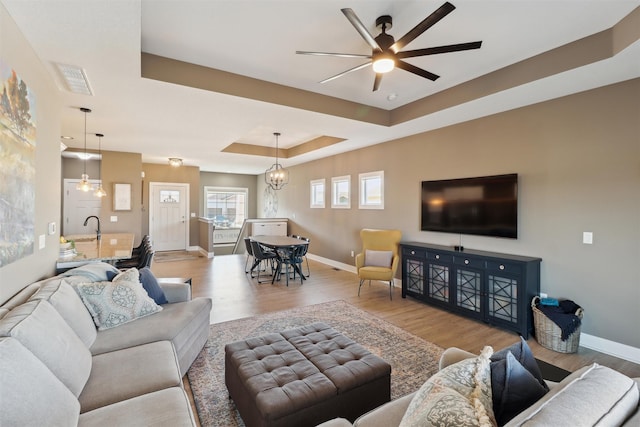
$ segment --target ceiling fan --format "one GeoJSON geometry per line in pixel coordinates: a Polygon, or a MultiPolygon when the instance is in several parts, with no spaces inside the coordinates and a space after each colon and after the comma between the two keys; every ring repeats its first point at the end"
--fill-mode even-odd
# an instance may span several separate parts
{"type": "Polygon", "coordinates": [[[397,41],[385,31],[392,27],[392,17],[388,15],[379,16],[376,20],[376,26],[381,28],[381,33],[374,38],[358,18],[353,10],[349,8],[340,9],[346,17],[372,49],[372,55],[323,52],[301,51],[296,51],[296,54],[371,59],[369,61],[321,81],[319,83],[325,83],[350,73],[372,65],[375,75],[373,91],[378,91],[383,74],[392,70],[396,67],[434,81],[440,76],[406,62],[401,59],[422,56],[468,50],[481,48],[482,41],[471,42],[405,51],[400,51],[408,44],[455,9],[455,6],[446,1],[442,6],[422,21],[397,41]]]}

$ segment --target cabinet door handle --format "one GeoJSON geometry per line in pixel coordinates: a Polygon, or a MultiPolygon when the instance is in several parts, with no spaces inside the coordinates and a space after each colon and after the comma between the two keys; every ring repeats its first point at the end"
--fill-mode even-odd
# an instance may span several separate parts
{"type": "Polygon", "coordinates": [[[436,259],[440,259],[440,256],[438,255],[435,256],[436,259]]]}
{"type": "Polygon", "coordinates": [[[465,259],[464,263],[467,264],[469,264],[469,260],[465,259]]]}
{"type": "Polygon", "coordinates": [[[504,270],[505,268],[505,266],[504,265],[500,265],[499,268],[500,270],[504,270]]]}

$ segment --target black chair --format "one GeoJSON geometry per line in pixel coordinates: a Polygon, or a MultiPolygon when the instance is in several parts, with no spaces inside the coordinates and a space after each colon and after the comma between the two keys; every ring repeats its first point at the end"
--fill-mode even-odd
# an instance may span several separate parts
{"type": "MultiPolygon", "coordinates": [[[[244,238],[245,247],[246,249],[247,255],[245,263],[245,273],[250,273],[247,269],[247,264],[248,266],[249,259],[254,258],[251,243],[251,239],[247,237],[248,238],[244,238]]],[[[253,271],[252,273],[252,278],[253,276],[253,271]]]]}
{"type": "Polygon", "coordinates": [[[115,267],[119,269],[136,268],[141,268],[140,265],[145,265],[150,264],[151,260],[148,260],[148,253],[153,252],[153,248],[150,240],[146,240],[141,244],[142,248],[141,248],[139,253],[129,258],[117,261],[116,260],[115,267]]]}
{"type": "MultiPolygon", "coordinates": [[[[304,255],[303,253],[302,257],[303,257],[307,267],[307,277],[311,276],[310,275],[310,270],[307,256],[308,248],[309,245],[305,245],[304,255]]],[[[300,236],[295,236],[295,238],[305,241],[309,243],[310,243],[310,239],[306,237],[300,236]]]]}
{"type": "Polygon", "coordinates": [[[289,278],[290,274],[289,267],[291,267],[294,280],[296,276],[296,272],[298,272],[302,285],[304,278],[301,268],[302,261],[308,245],[297,245],[286,248],[278,249],[278,265],[274,279],[281,276],[282,272],[282,266],[285,266],[286,285],[288,286],[289,278]]]}
{"type": "Polygon", "coordinates": [[[260,272],[261,274],[260,264],[265,261],[271,263],[271,269],[273,273],[273,262],[277,260],[278,256],[275,252],[271,251],[265,251],[259,243],[254,241],[249,241],[252,249],[254,260],[251,270],[252,274],[255,268],[258,267],[258,276],[257,274],[258,283],[264,283],[260,281],[260,272]]]}

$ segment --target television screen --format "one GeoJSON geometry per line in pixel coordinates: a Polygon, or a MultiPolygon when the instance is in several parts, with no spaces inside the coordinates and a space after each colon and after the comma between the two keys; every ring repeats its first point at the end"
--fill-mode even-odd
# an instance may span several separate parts
{"type": "Polygon", "coordinates": [[[494,176],[428,181],[422,181],[422,201],[421,230],[511,238],[517,238],[517,174],[509,174],[494,176]]]}

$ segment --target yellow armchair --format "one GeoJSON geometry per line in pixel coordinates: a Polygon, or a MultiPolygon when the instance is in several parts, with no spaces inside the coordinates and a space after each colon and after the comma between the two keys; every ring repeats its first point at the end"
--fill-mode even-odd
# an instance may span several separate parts
{"type": "Polygon", "coordinates": [[[357,273],[360,280],[358,292],[358,297],[360,294],[360,289],[365,280],[369,280],[369,285],[372,280],[389,282],[390,299],[392,299],[392,288],[394,285],[394,277],[398,267],[399,259],[399,252],[398,245],[403,234],[398,230],[362,229],[360,233],[362,244],[362,252],[356,255],[355,261],[357,273]]]}

